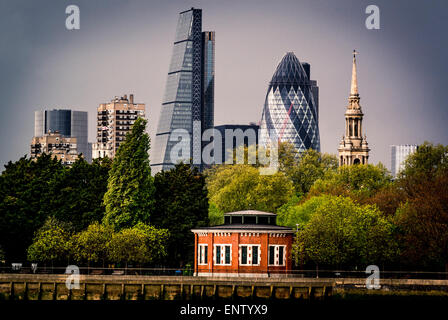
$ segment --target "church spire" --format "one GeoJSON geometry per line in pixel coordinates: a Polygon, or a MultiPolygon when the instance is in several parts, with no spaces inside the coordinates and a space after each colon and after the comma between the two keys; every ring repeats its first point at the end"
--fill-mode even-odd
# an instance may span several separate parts
{"type": "Polygon", "coordinates": [[[360,103],[360,98],[358,90],[356,60],[356,49],[353,52],[353,61],[352,72],[351,87],[348,105],[345,114],[345,134],[339,145],[338,151],[339,155],[339,165],[368,164],[369,152],[370,151],[365,134],[363,138],[363,129],[362,122],[364,114],[361,109],[360,103]]]}
{"type": "Polygon", "coordinates": [[[358,90],[357,77],[356,58],[356,54],[358,54],[359,53],[355,50],[353,50],[353,62],[352,71],[351,90],[350,95],[353,96],[358,96],[358,90]]]}

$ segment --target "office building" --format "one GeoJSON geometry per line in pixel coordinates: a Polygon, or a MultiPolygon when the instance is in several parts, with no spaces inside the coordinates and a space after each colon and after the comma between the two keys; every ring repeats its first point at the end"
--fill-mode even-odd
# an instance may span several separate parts
{"type": "Polygon", "coordinates": [[[215,163],[225,163],[227,159],[232,159],[233,155],[233,150],[242,147],[254,147],[254,148],[258,145],[259,131],[259,126],[253,123],[247,125],[227,124],[213,127],[220,133],[221,140],[218,139],[218,137],[214,137],[215,147],[215,163]],[[226,132],[230,140],[227,142],[226,136],[226,132]],[[220,153],[216,152],[217,148],[220,148],[220,153]]]}
{"type": "Polygon", "coordinates": [[[91,160],[91,152],[88,141],[88,112],[76,111],[65,109],[54,109],[50,110],[35,111],[35,115],[34,138],[42,137],[50,132],[54,133],[58,133],[65,138],[76,138],[77,142],[77,153],[83,155],[84,159],[90,162],[91,160]]]}
{"type": "Polygon", "coordinates": [[[132,126],[138,117],[145,118],[145,104],[141,103],[134,103],[134,94],[130,94],[129,98],[125,95],[121,97],[115,97],[108,103],[101,103],[97,109],[97,136],[96,143],[93,144],[92,151],[93,158],[99,158],[106,157],[113,158],[120,145],[125,141],[125,136],[132,128],[132,126]]]}
{"type": "Polygon", "coordinates": [[[180,13],[175,36],[171,60],[166,85],[156,136],[154,150],[152,154],[151,164],[153,173],[172,168],[178,161],[190,162],[191,159],[199,159],[194,165],[203,170],[201,159],[202,149],[204,145],[201,140],[202,132],[207,129],[213,127],[214,99],[214,72],[215,32],[202,32],[202,9],[191,9],[180,13]],[[177,154],[172,160],[171,153],[173,147],[179,143],[183,146],[184,154],[177,154]],[[173,130],[181,129],[185,132],[181,143],[177,137],[172,136],[173,130]],[[198,133],[197,139],[193,139],[193,130],[198,133]]]}
{"type": "Polygon", "coordinates": [[[52,155],[64,165],[70,165],[74,163],[78,157],[77,137],[68,137],[63,135],[57,131],[48,131],[48,133],[38,136],[33,137],[31,143],[31,159],[35,159],[44,153],[52,155]]]}
{"type": "Polygon", "coordinates": [[[391,172],[394,177],[398,177],[397,176],[402,169],[403,171],[405,161],[409,156],[418,150],[418,145],[413,144],[415,145],[392,145],[391,148],[391,172]]]}
{"type": "Polygon", "coordinates": [[[277,68],[268,87],[260,127],[260,145],[268,146],[270,140],[277,140],[283,142],[290,142],[299,153],[311,148],[320,152],[320,140],[318,122],[318,89],[317,82],[310,79],[310,65],[307,63],[301,63],[293,52],[288,52],[282,59],[277,68]]]}

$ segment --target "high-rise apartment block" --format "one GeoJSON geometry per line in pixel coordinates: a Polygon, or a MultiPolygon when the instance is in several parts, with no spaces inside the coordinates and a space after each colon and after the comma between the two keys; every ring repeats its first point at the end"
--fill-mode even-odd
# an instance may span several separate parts
{"type": "Polygon", "coordinates": [[[404,168],[404,163],[407,158],[412,154],[418,150],[418,145],[413,144],[415,145],[392,145],[391,148],[391,172],[394,177],[397,177],[398,173],[404,168]]]}
{"type": "MultiPolygon", "coordinates": [[[[85,160],[91,162],[91,150],[88,141],[88,112],[76,111],[65,109],[54,109],[50,110],[35,111],[35,117],[34,136],[33,141],[41,141],[38,139],[34,140],[34,138],[45,137],[48,135],[50,138],[52,134],[59,134],[61,138],[76,138],[76,154],[82,154],[85,160]]],[[[32,156],[39,156],[38,147],[35,151],[34,155],[32,149],[32,156]]],[[[53,149],[53,153],[57,152],[53,149]]],[[[44,147],[42,150],[46,150],[44,147]]]]}
{"type": "Polygon", "coordinates": [[[56,131],[55,132],[49,131],[48,133],[41,136],[36,136],[32,138],[31,147],[31,159],[35,159],[44,153],[52,155],[64,165],[70,165],[74,163],[78,157],[77,137],[67,137],[56,131]]]}
{"type": "MultiPolygon", "coordinates": [[[[175,36],[172,54],[160,116],[156,135],[155,144],[151,165],[154,173],[174,167],[179,158],[187,163],[191,159],[201,155],[204,145],[200,138],[203,131],[213,127],[215,59],[215,32],[202,32],[202,9],[191,9],[180,13],[175,36]],[[186,154],[176,155],[175,159],[172,159],[172,148],[179,143],[183,144],[182,150],[187,150],[186,154]],[[172,135],[174,130],[184,132],[184,136],[182,141],[172,135]],[[198,139],[193,139],[193,131],[199,132],[198,139]]],[[[204,168],[201,160],[194,164],[200,169],[204,168]]]]}
{"type": "Polygon", "coordinates": [[[108,103],[101,103],[97,109],[97,139],[93,146],[92,154],[94,158],[108,157],[113,158],[120,145],[125,139],[126,133],[130,131],[135,121],[138,117],[145,117],[145,104],[141,103],[135,103],[133,94],[129,94],[129,99],[126,94],[122,97],[116,97],[108,103]]]}

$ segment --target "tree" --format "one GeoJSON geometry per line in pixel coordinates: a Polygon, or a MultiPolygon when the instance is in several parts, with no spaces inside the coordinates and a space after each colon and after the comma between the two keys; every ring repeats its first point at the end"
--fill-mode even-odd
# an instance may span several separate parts
{"type": "Polygon", "coordinates": [[[308,193],[315,181],[323,177],[328,172],[335,172],[338,167],[338,163],[337,159],[334,155],[324,154],[312,149],[305,150],[303,153],[298,153],[290,143],[279,143],[279,155],[280,171],[284,172],[293,182],[296,193],[300,196],[308,193]]]}
{"type": "Polygon", "coordinates": [[[44,223],[50,212],[41,209],[47,201],[51,201],[50,190],[50,181],[66,170],[60,162],[50,155],[43,154],[34,161],[25,156],[15,162],[10,162],[5,165],[5,169],[0,176],[0,243],[5,251],[6,259],[11,260],[23,260],[26,256],[26,250],[32,242],[34,234],[44,223]]]}
{"type": "Polygon", "coordinates": [[[216,167],[208,173],[207,181],[207,185],[209,192],[210,201],[216,205],[218,209],[224,212],[228,212],[251,209],[271,212],[275,212],[279,207],[288,202],[291,197],[294,193],[294,188],[290,179],[281,171],[271,175],[260,175],[259,170],[253,166],[247,165],[222,165],[216,167]]]}
{"type": "Polygon", "coordinates": [[[194,236],[190,229],[209,225],[208,212],[209,207],[205,177],[194,168],[187,164],[179,163],[173,169],[160,172],[156,174],[154,183],[156,188],[156,209],[151,218],[151,223],[156,226],[162,228],[169,228],[171,235],[168,246],[169,255],[167,259],[168,263],[173,265],[179,263],[191,261],[192,262],[194,254],[194,236]]]}
{"type": "Polygon", "coordinates": [[[363,201],[367,198],[371,197],[382,188],[390,184],[393,179],[385,167],[381,163],[377,165],[367,164],[368,165],[359,164],[361,165],[342,166],[335,172],[328,172],[322,179],[318,179],[311,188],[310,193],[311,196],[324,193],[334,195],[343,195],[352,197],[359,201],[363,201]]]}
{"type": "Polygon", "coordinates": [[[409,156],[405,161],[404,165],[404,169],[400,172],[399,176],[401,179],[415,177],[426,176],[431,178],[447,171],[448,169],[448,146],[444,146],[440,144],[436,145],[425,141],[422,145],[419,145],[417,151],[409,156]]]}
{"type": "Polygon", "coordinates": [[[5,257],[4,252],[1,246],[0,247],[0,263],[4,263],[5,257]]]}
{"type": "Polygon", "coordinates": [[[112,238],[114,232],[112,227],[108,225],[103,225],[96,222],[87,227],[87,229],[75,235],[73,240],[74,246],[74,255],[76,260],[80,262],[83,261],[87,261],[89,265],[96,262],[102,262],[103,268],[107,257],[107,251],[108,245],[112,238]]]}
{"type": "Polygon", "coordinates": [[[69,169],[62,171],[51,180],[49,184],[49,195],[48,200],[43,204],[42,209],[62,221],[66,221],[72,223],[76,231],[80,231],[86,229],[91,223],[103,221],[105,209],[103,203],[103,197],[107,189],[108,177],[112,161],[108,158],[96,159],[90,164],[81,157],[69,169]]]}
{"type": "Polygon", "coordinates": [[[117,262],[121,262],[125,263],[127,268],[129,263],[143,264],[155,261],[166,255],[166,251],[165,242],[167,241],[169,234],[167,230],[163,229],[159,230],[155,228],[139,222],[137,225],[131,228],[127,228],[123,229],[117,233],[114,233],[108,245],[108,256],[110,261],[117,262]]]}
{"type": "Polygon", "coordinates": [[[209,225],[211,226],[220,225],[224,223],[224,215],[223,211],[219,210],[217,206],[213,203],[210,203],[209,206],[209,210],[208,214],[209,220],[209,225]]]}
{"type": "Polygon", "coordinates": [[[391,261],[397,254],[397,247],[394,238],[394,229],[392,223],[383,217],[375,206],[359,206],[351,198],[331,196],[329,200],[316,207],[315,211],[310,220],[298,234],[293,250],[296,258],[311,261],[333,267],[375,264],[391,261]]]}
{"type": "Polygon", "coordinates": [[[393,182],[384,186],[376,192],[373,196],[362,201],[363,204],[375,204],[384,215],[390,217],[394,216],[398,208],[404,204],[405,204],[408,198],[402,187],[397,182],[393,182]]]}
{"type": "Polygon", "coordinates": [[[49,262],[60,262],[68,260],[72,248],[71,239],[73,227],[69,224],[59,221],[53,217],[49,217],[41,228],[37,231],[33,242],[28,249],[28,261],[49,262]]]}
{"type": "Polygon", "coordinates": [[[142,118],[138,118],[135,122],[131,131],[126,136],[126,140],[118,149],[109,174],[107,191],[104,196],[104,203],[106,210],[104,221],[112,225],[117,230],[127,227],[131,227],[135,225],[139,222],[147,223],[154,207],[154,195],[155,189],[150,167],[148,153],[150,146],[150,140],[149,136],[145,131],[147,121],[142,118]]]}
{"type": "Polygon", "coordinates": [[[405,195],[405,201],[397,211],[395,221],[400,231],[400,240],[403,245],[403,261],[414,266],[436,268],[440,270],[444,266],[448,271],[448,146],[436,145],[426,142],[415,152],[409,156],[404,165],[404,170],[400,173],[397,184],[405,195]]]}
{"type": "Polygon", "coordinates": [[[400,231],[400,241],[403,245],[403,262],[414,266],[429,267],[448,270],[448,173],[440,174],[432,179],[426,179],[417,183],[412,186],[413,196],[409,198],[406,203],[397,210],[395,221],[400,231]]]}
{"type": "Polygon", "coordinates": [[[332,197],[328,195],[322,195],[313,197],[301,203],[299,198],[295,197],[289,202],[280,208],[277,213],[278,214],[277,221],[279,225],[287,226],[295,229],[297,227],[301,229],[305,227],[318,207],[330,201],[332,197]]]}

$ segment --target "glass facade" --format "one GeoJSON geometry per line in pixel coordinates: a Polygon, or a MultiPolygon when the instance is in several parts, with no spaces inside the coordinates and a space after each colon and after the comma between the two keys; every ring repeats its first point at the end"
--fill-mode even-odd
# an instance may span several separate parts
{"type": "Polygon", "coordinates": [[[175,164],[171,160],[170,154],[173,147],[179,141],[170,141],[170,135],[174,129],[183,129],[187,131],[190,138],[189,145],[185,147],[191,153],[181,156],[188,161],[194,153],[200,153],[202,149],[201,141],[193,143],[192,139],[193,127],[193,121],[200,121],[202,131],[213,126],[214,92],[214,32],[202,32],[202,9],[192,9],[180,13],[176,31],[173,49],[159,121],[156,136],[155,147],[151,163],[153,173],[172,168],[175,164]]]}
{"type": "Polygon", "coordinates": [[[273,139],[292,143],[298,151],[302,152],[310,148],[320,151],[320,140],[318,124],[318,91],[317,82],[310,79],[310,66],[306,63],[300,63],[294,53],[290,52],[283,57],[276,70],[269,85],[265,101],[260,128],[261,132],[260,143],[264,145],[269,145],[269,140],[273,139]]]}
{"type": "Polygon", "coordinates": [[[396,178],[400,171],[404,169],[405,160],[412,154],[418,150],[418,145],[392,145],[391,148],[391,172],[394,177],[396,178]]]}

